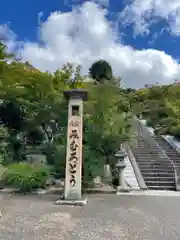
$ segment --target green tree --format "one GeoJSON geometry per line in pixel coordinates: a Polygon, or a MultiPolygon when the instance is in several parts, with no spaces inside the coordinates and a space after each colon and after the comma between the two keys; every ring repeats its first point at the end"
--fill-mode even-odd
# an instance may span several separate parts
{"type": "MultiPolygon", "coordinates": [[[[62,69],[59,69],[53,74],[47,72],[43,73],[26,64],[15,61],[7,64],[4,60],[5,69],[0,73],[1,125],[7,128],[8,132],[8,148],[7,152],[11,152],[13,155],[12,160],[19,161],[25,160],[25,155],[29,146],[40,149],[40,151],[46,154],[48,158],[48,163],[54,165],[55,168],[60,166],[64,167],[67,121],[67,112],[68,104],[64,98],[63,91],[72,88],[87,88],[89,93],[89,100],[85,103],[84,126],[84,170],[84,176],[89,176],[93,177],[95,173],[102,170],[104,163],[108,163],[113,162],[114,154],[119,148],[121,143],[128,141],[131,137],[131,126],[130,105],[127,96],[120,87],[120,81],[112,76],[112,70],[110,65],[105,61],[100,60],[92,65],[90,71],[91,76],[101,83],[96,85],[92,83],[85,83],[81,74],[81,69],[79,66],[75,67],[70,64],[65,65],[62,69]]],[[[60,176],[60,172],[56,171],[60,176]]]]}
{"type": "Polygon", "coordinates": [[[99,152],[104,158],[106,163],[109,164],[114,155],[119,149],[122,142],[128,141],[131,137],[131,126],[130,119],[131,119],[129,111],[125,112],[124,109],[125,102],[128,107],[128,103],[120,94],[120,90],[115,86],[109,82],[100,85],[96,85],[92,86],[89,90],[89,94],[90,98],[85,107],[85,141],[93,151],[99,152]]]}
{"type": "Polygon", "coordinates": [[[103,82],[105,80],[111,80],[113,76],[112,75],[112,69],[110,65],[107,61],[103,60],[99,60],[99,61],[94,62],[90,68],[89,70],[89,74],[91,78],[96,80],[98,82],[103,82]]]}

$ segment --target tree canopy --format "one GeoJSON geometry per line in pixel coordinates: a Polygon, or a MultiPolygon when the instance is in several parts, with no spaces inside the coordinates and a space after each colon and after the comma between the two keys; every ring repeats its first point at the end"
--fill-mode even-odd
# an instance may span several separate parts
{"type": "Polygon", "coordinates": [[[132,110],[137,116],[141,116],[147,120],[148,125],[155,129],[157,134],[167,134],[172,135],[180,139],[180,102],[179,98],[180,94],[180,85],[176,83],[168,85],[160,86],[155,86],[148,88],[141,89],[130,93],[129,92],[128,96],[131,102],[132,110]]]}
{"type": "Polygon", "coordinates": [[[119,148],[121,143],[129,140],[131,136],[131,125],[130,106],[129,101],[117,83],[116,79],[112,75],[112,70],[110,64],[101,60],[92,65],[90,71],[92,77],[104,84],[95,85],[91,82],[85,82],[81,72],[80,66],[75,67],[71,64],[67,64],[61,69],[57,69],[56,73],[43,72],[39,71],[29,64],[16,61],[14,57],[7,54],[5,45],[1,43],[0,48],[1,67],[0,74],[0,130],[1,140],[7,143],[3,153],[3,157],[6,164],[10,162],[27,161],[26,156],[30,150],[34,149],[46,155],[48,164],[52,165],[55,172],[61,175],[64,169],[66,147],[67,112],[68,104],[64,98],[63,91],[72,88],[86,88],[89,93],[89,99],[84,105],[84,171],[85,176],[90,177],[103,170],[103,163],[111,161],[115,153],[119,148]],[[102,79],[113,80],[103,82],[102,79]],[[7,62],[7,57],[12,60],[7,62]]]}
{"type": "Polygon", "coordinates": [[[94,79],[98,82],[103,82],[105,80],[111,80],[113,76],[112,71],[112,69],[110,65],[107,61],[103,60],[99,60],[99,61],[94,62],[90,68],[89,71],[90,77],[94,79]]]}

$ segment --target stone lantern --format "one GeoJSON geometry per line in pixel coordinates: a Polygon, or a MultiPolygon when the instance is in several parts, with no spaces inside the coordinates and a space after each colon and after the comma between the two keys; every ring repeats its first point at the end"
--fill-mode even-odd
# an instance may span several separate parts
{"type": "Polygon", "coordinates": [[[120,150],[121,151],[118,151],[115,155],[116,159],[117,157],[117,162],[116,166],[118,173],[118,180],[117,193],[120,192],[129,192],[130,190],[131,189],[127,186],[124,175],[124,170],[126,166],[125,162],[124,161],[125,157],[127,156],[125,152],[120,150]]]}

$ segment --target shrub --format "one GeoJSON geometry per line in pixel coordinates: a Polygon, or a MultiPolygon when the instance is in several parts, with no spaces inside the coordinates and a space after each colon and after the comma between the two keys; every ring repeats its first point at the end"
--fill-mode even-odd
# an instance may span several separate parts
{"type": "Polygon", "coordinates": [[[44,135],[42,131],[38,128],[36,128],[31,130],[26,134],[27,138],[27,143],[30,145],[36,146],[40,145],[43,141],[44,139],[44,135]]]}
{"type": "Polygon", "coordinates": [[[170,134],[172,135],[179,140],[180,138],[180,126],[178,125],[176,126],[172,126],[170,130],[170,134]]]}
{"type": "Polygon", "coordinates": [[[4,185],[3,182],[3,177],[6,169],[5,168],[3,165],[2,166],[0,162],[0,189],[2,189],[4,185]]]}
{"type": "Polygon", "coordinates": [[[54,165],[53,163],[54,173],[56,178],[64,178],[65,176],[66,159],[66,150],[65,146],[59,146],[56,150],[54,154],[54,160],[53,158],[54,165]]]}
{"type": "Polygon", "coordinates": [[[83,185],[84,187],[89,186],[90,183],[92,183],[92,179],[97,176],[101,176],[103,174],[104,164],[105,163],[104,159],[100,154],[95,151],[91,150],[88,146],[84,146],[84,153],[83,170],[83,185]]]}
{"type": "Polygon", "coordinates": [[[40,188],[44,188],[46,185],[47,180],[49,176],[49,169],[45,166],[36,166],[32,164],[28,163],[15,163],[8,166],[4,177],[4,183],[9,186],[18,188],[21,192],[30,192],[35,189],[40,188]]]}
{"type": "Polygon", "coordinates": [[[154,122],[151,118],[147,118],[147,119],[146,123],[148,127],[154,127],[154,122]]]}

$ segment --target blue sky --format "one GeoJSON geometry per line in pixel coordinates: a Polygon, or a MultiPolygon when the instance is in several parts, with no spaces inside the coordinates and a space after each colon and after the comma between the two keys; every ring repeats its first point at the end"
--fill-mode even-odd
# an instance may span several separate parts
{"type": "Polygon", "coordinates": [[[147,83],[152,84],[156,82],[163,84],[171,82],[180,77],[180,70],[179,61],[180,51],[179,47],[180,35],[180,5],[179,1],[174,0],[165,5],[163,0],[108,0],[96,0],[92,1],[78,0],[25,0],[18,0],[18,5],[16,0],[6,0],[1,3],[0,14],[0,33],[6,36],[6,42],[10,50],[18,50],[24,60],[28,60],[36,67],[42,70],[54,71],[68,61],[82,65],[82,70],[85,74],[88,68],[93,61],[103,57],[110,62],[113,68],[115,75],[122,76],[124,86],[140,87],[147,83]],[[74,35],[72,39],[72,31],[74,35]]]}
{"type": "MultiPolygon", "coordinates": [[[[81,0],[46,0],[48,1],[40,0],[37,1],[33,0],[18,0],[18,6],[16,0],[7,0],[2,2],[2,5],[0,11],[0,24],[8,23],[9,22],[11,27],[13,31],[15,31],[18,36],[21,40],[27,38],[31,40],[35,40],[37,36],[37,32],[36,29],[38,21],[38,14],[43,12],[42,20],[46,20],[50,13],[55,11],[59,11],[64,12],[71,11],[73,7],[83,4],[83,3],[87,1],[81,0]]],[[[113,3],[111,2],[108,4],[109,14],[110,19],[114,17],[117,18],[114,13],[118,13],[121,8],[123,6],[122,2],[118,0],[114,0],[113,3]]]]}
{"type": "MultiPolygon", "coordinates": [[[[76,6],[86,1],[82,0],[74,0],[74,4],[72,4],[73,0],[50,0],[46,1],[42,0],[34,1],[36,0],[18,0],[18,8],[16,0],[7,0],[2,2],[2,6],[0,10],[0,24],[9,23],[11,28],[17,35],[20,40],[28,39],[31,40],[36,40],[37,36],[38,16],[39,13],[43,12],[42,20],[46,20],[50,13],[57,11],[63,11],[61,12],[71,11],[72,7],[76,6]]],[[[133,31],[132,27],[124,27],[119,21],[119,28],[123,30],[124,35],[123,39],[125,43],[139,49],[146,48],[154,48],[165,51],[175,57],[180,56],[180,49],[177,45],[180,43],[178,38],[170,36],[166,31],[160,36],[156,39],[153,38],[154,34],[160,31],[164,25],[160,21],[156,26],[152,28],[150,35],[146,36],[137,36],[135,39],[133,36],[133,31]]],[[[110,19],[117,20],[118,16],[118,13],[122,11],[124,6],[123,1],[114,0],[109,2],[108,8],[109,12],[108,17],[110,19]]]]}

